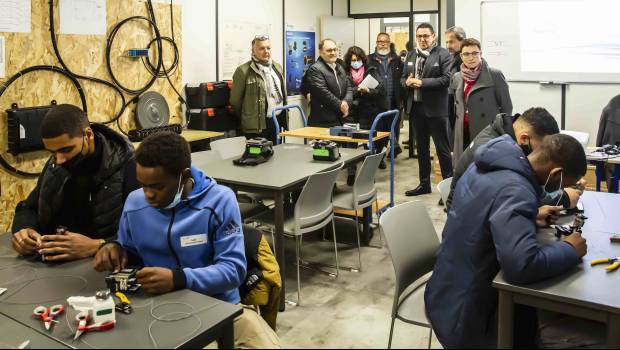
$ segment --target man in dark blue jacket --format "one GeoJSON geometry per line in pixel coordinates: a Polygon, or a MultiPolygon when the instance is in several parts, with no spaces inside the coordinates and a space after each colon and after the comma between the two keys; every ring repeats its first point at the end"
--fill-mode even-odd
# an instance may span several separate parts
{"type": "MultiPolygon", "coordinates": [[[[582,146],[573,137],[558,134],[546,137],[540,147],[526,157],[518,144],[508,134],[497,138],[480,148],[475,155],[475,162],[465,173],[459,182],[443,233],[443,241],[439,249],[433,274],[427,286],[425,295],[426,311],[440,342],[445,348],[464,347],[497,347],[497,318],[498,294],[491,282],[501,269],[507,281],[517,284],[532,283],[559,275],[574,267],[586,253],[587,247],[584,239],[576,233],[552,244],[539,246],[536,237],[537,224],[544,227],[544,222],[536,222],[540,197],[544,189],[550,192],[575,183],[586,173],[586,157],[582,146]]],[[[515,308],[515,340],[533,342],[536,338],[537,322],[536,313],[531,309],[515,308]]]]}

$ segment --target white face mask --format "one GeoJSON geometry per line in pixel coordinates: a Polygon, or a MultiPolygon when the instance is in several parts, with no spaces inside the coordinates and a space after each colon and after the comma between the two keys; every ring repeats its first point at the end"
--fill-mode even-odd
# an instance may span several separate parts
{"type": "Polygon", "coordinates": [[[363,65],[364,64],[360,61],[354,61],[356,62],[351,62],[351,67],[356,70],[360,69],[363,65]]]}
{"type": "Polygon", "coordinates": [[[176,207],[181,201],[181,198],[184,186],[181,182],[182,182],[182,174],[180,174],[179,181],[178,189],[172,202],[163,209],[172,209],[176,207]]]}
{"type": "MultiPolygon", "coordinates": [[[[544,186],[542,186],[543,193],[549,193],[546,188],[550,179],[551,175],[551,171],[546,181],[544,186]]],[[[558,189],[555,191],[559,191],[562,189],[563,175],[563,171],[561,171],[560,176],[560,183],[558,189]]],[[[559,206],[561,202],[562,198],[560,195],[558,201],[555,206],[559,206]]]]}

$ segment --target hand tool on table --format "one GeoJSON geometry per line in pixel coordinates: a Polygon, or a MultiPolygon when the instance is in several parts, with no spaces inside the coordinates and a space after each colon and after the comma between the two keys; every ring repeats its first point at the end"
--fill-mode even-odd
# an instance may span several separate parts
{"type": "Polygon", "coordinates": [[[76,315],[77,328],[74,340],[77,340],[83,333],[93,331],[105,331],[114,328],[115,323],[110,321],[99,324],[94,324],[88,325],[90,318],[88,312],[81,312],[76,315]]]}
{"type": "Polygon", "coordinates": [[[36,307],[33,311],[33,316],[38,319],[42,320],[45,326],[46,330],[50,330],[52,323],[59,323],[56,320],[57,317],[64,313],[64,305],[53,305],[55,306],[49,307],[40,306],[36,307]]]}
{"type": "Polygon", "coordinates": [[[620,257],[616,257],[614,258],[606,258],[602,259],[594,260],[591,262],[591,266],[593,266],[601,264],[610,264],[604,269],[609,272],[617,270],[620,266],[620,257]]]}

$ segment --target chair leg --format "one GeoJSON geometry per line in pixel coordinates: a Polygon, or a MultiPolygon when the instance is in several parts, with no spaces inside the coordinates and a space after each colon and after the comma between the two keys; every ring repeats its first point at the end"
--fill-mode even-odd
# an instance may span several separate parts
{"type": "Polygon", "coordinates": [[[332,224],[333,236],[335,252],[336,268],[335,276],[336,278],[338,277],[339,269],[339,265],[338,252],[336,235],[335,224],[335,220],[333,216],[332,217],[332,224]]]}
{"type": "Polygon", "coordinates": [[[432,326],[430,329],[429,336],[428,349],[431,349],[431,345],[433,332],[432,326]]]}
{"type": "Polygon", "coordinates": [[[361,252],[361,248],[360,235],[359,223],[357,215],[355,216],[356,226],[356,231],[358,250],[358,272],[361,272],[362,270],[361,252]]]}
{"type": "Polygon", "coordinates": [[[297,306],[301,305],[301,292],[300,294],[301,288],[300,275],[300,271],[301,257],[300,259],[301,253],[301,243],[298,235],[296,238],[296,255],[297,275],[297,290],[298,295],[297,306]]]}
{"type": "Polygon", "coordinates": [[[388,349],[391,349],[393,334],[395,323],[395,318],[393,317],[392,316],[391,325],[388,344],[388,349]]]}

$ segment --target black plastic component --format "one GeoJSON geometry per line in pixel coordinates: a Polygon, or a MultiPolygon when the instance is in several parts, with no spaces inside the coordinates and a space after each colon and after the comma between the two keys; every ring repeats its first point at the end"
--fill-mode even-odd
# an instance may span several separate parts
{"type": "Polygon", "coordinates": [[[223,132],[233,130],[235,129],[235,118],[232,112],[232,107],[228,106],[223,108],[212,108],[190,111],[191,118],[188,127],[189,129],[214,131],[223,132]]]}
{"type": "Polygon", "coordinates": [[[129,140],[132,142],[140,142],[149,136],[157,133],[164,132],[174,132],[178,134],[182,134],[182,126],[179,124],[172,124],[169,125],[153,128],[144,129],[140,130],[130,130],[128,134],[129,140]]]}
{"type": "Polygon", "coordinates": [[[220,82],[201,83],[198,87],[191,87],[186,84],[185,88],[187,99],[187,103],[190,109],[220,108],[229,105],[230,91],[232,87],[232,81],[222,81],[220,82]]]}
{"type": "Polygon", "coordinates": [[[18,108],[16,104],[13,104],[12,109],[7,110],[7,126],[8,152],[15,156],[22,153],[43,150],[44,148],[41,135],[41,124],[44,117],[56,102],[52,100],[52,105],[48,106],[33,107],[27,108],[18,108]]]}

